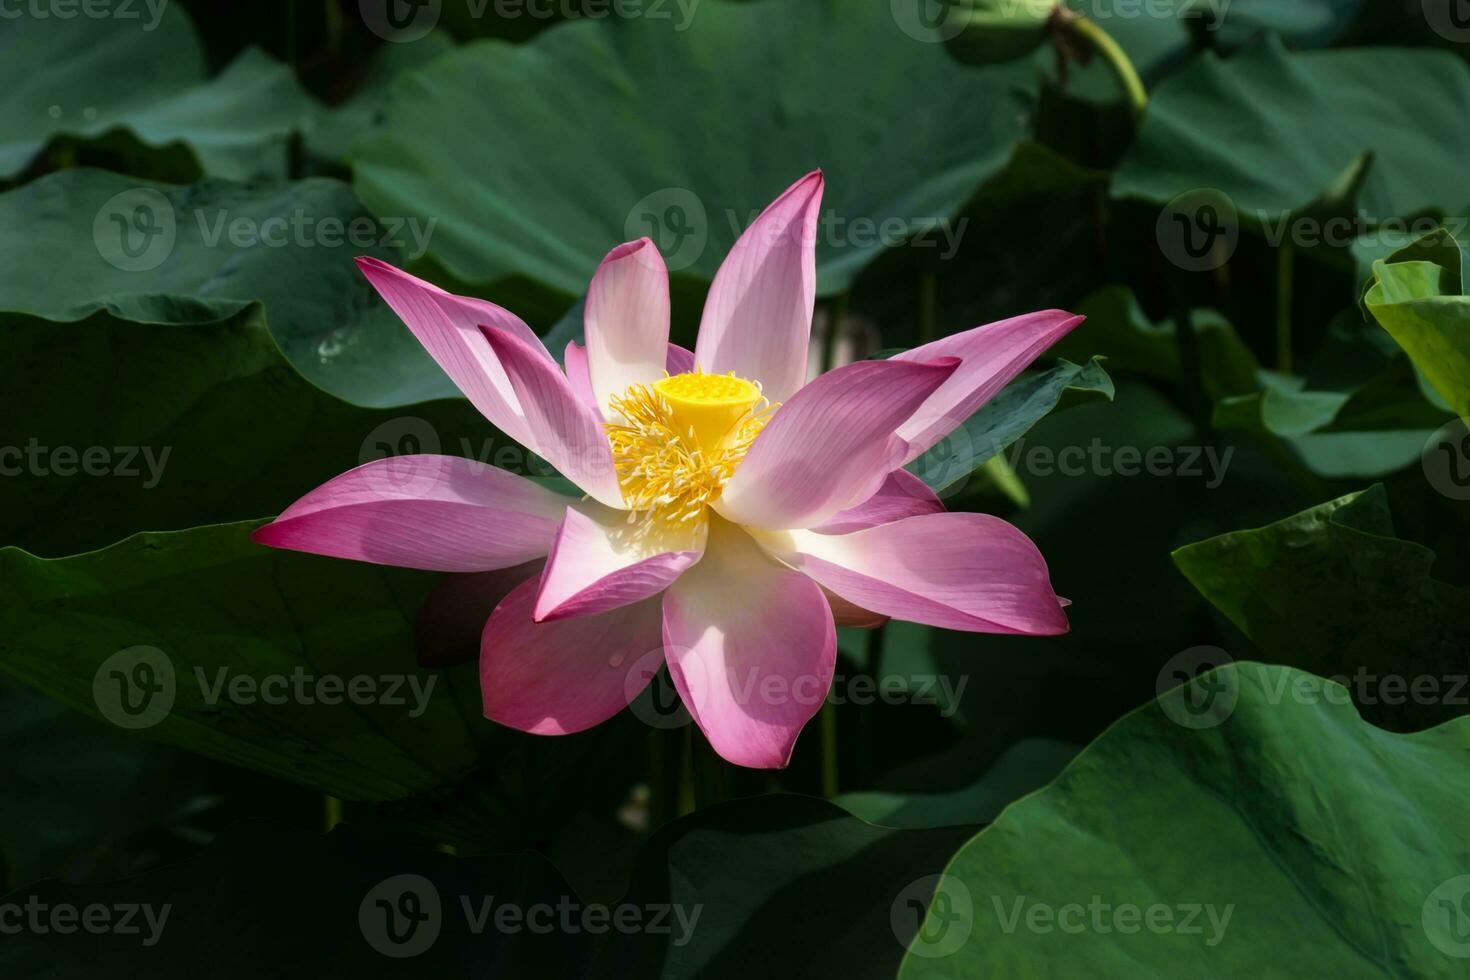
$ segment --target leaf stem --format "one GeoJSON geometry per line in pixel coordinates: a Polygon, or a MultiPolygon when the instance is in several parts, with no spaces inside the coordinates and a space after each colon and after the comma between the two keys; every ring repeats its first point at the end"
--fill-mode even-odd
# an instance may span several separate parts
{"type": "Polygon", "coordinates": [[[341,799],[328,795],[323,795],[323,822],[325,831],[331,831],[343,821],[343,809],[341,799]]]}
{"type": "Polygon", "coordinates": [[[1179,359],[1182,388],[1181,395],[1195,430],[1195,437],[1201,446],[1210,444],[1212,436],[1212,405],[1204,382],[1203,369],[1198,337],[1194,329],[1193,310],[1185,284],[1171,277],[1169,290],[1175,329],[1175,341],[1179,359]]]}
{"type": "Polygon", "coordinates": [[[666,748],[667,734],[661,729],[655,728],[650,730],[646,746],[646,760],[645,777],[649,791],[648,806],[650,831],[659,827],[671,818],[672,814],[667,767],[666,748]]]}
{"type": "Polygon", "coordinates": [[[323,6],[328,48],[334,60],[340,57],[343,28],[343,21],[340,4],[334,0],[324,0],[323,6]]]}
{"type": "Polygon", "coordinates": [[[881,679],[884,655],[886,647],[885,641],[888,623],[886,621],[869,631],[866,645],[866,665],[869,672],[876,680],[881,679]]]}
{"type": "Polygon", "coordinates": [[[935,321],[936,277],[932,270],[926,268],[921,274],[919,287],[918,332],[918,345],[930,343],[934,339],[935,321]]]}
{"type": "Polygon", "coordinates": [[[284,21],[284,48],[285,60],[294,74],[297,70],[300,58],[296,0],[287,0],[284,21]]]}
{"type": "Polygon", "coordinates": [[[830,797],[837,795],[839,785],[838,740],[836,709],[835,703],[828,697],[824,701],[819,713],[821,744],[821,788],[823,796],[830,797]]]}
{"type": "Polygon", "coordinates": [[[828,302],[826,330],[823,339],[821,365],[822,373],[832,370],[835,365],[836,352],[848,303],[848,294],[844,291],[828,302]]]}
{"type": "Polygon", "coordinates": [[[694,812],[697,806],[694,783],[694,744],[693,725],[687,725],[682,729],[683,733],[678,795],[676,803],[676,812],[678,816],[685,816],[694,812]]]}
{"type": "Polygon", "coordinates": [[[1133,64],[1121,46],[1097,23],[1084,17],[1077,17],[1068,21],[1068,27],[1074,34],[1087,42],[1106,62],[1124,89],[1131,105],[1135,121],[1141,118],[1147,106],[1148,98],[1147,91],[1133,64]]]}
{"type": "Polygon", "coordinates": [[[1282,375],[1291,375],[1293,370],[1292,322],[1295,245],[1289,241],[1284,241],[1278,249],[1277,264],[1276,352],[1276,368],[1282,375]]]}
{"type": "Polygon", "coordinates": [[[731,768],[709,743],[701,739],[694,739],[694,788],[697,806],[704,807],[723,802],[731,798],[732,792],[731,768]]]}

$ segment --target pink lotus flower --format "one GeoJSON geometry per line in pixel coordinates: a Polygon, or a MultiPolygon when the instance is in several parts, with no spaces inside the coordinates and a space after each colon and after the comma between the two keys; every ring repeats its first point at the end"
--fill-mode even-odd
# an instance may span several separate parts
{"type": "Polygon", "coordinates": [[[1069,626],[1041,555],[1024,533],[992,515],[946,512],[934,493],[902,467],[944,437],[1082,318],[1057,311],[1033,313],[950,336],[887,360],[851,363],[805,384],[815,290],[814,244],[824,177],[815,171],[781,194],[742,235],[712,281],[694,353],[669,344],[668,274],[658,250],[645,238],[609,252],[590,283],[585,312],[585,347],[567,346],[565,374],[535,334],[516,316],[490,303],[451,294],[372,258],[358,259],[364,274],[471,402],[499,429],[548,461],[586,494],[578,500],[480,462],[445,456],[394,457],[362,465],[307,494],[254,536],[265,545],[369,562],[459,573],[511,568],[545,556],[544,567],[500,600],[483,628],[480,662],[485,715],[512,728],[549,735],[581,731],[612,717],[644,688],[663,661],[697,724],[724,759],[750,767],[781,767],[830,687],[835,661],[835,624],[874,625],[891,616],[960,631],[1038,635],[1062,634],[1069,626]]]}

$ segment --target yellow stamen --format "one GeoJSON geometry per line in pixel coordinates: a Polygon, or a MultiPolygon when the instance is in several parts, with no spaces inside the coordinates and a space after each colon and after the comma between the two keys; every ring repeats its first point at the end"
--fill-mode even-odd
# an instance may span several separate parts
{"type": "Polygon", "coordinates": [[[633,522],[640,515],[654,514],[664,520],[683,525],[701,520],[707,507],[715,502],[775,407],[764,401],[759,385],[733,375],[708,375],[697,370],[644,385],[633,385],[621,396],[610,399],[610,406],[622,419],[606,424],[618,476],[633,522]]]}
{"type": "Polygon", "coordinates": [[[730,431],[761,399],[761,390],[755,383],[732,375],[716,375],[693,372],[663,378],[653,385],[654,390],[666,401],[676,422],[693,430],[694,438],[701,447],[714,451],[721,447],[730,431]]]}

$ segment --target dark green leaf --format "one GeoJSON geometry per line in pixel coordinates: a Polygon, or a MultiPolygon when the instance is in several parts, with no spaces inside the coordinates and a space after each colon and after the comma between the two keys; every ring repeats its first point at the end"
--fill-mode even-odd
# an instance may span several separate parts
{"type": "Polygon", "coordinates": [[[6,905],[38,907],[42,928],[24,928],[0,947],[0,967],[9,976],[88,977],[104,962],[109,976],[250,978],[318,975],[567,977],[577,975],[592,941],[588,931],[561,931],[558,907],[575,909],[578,926],[583,908],[559,874],[538,854],[518,853],[466,860],[342,827],[323,837],[261,824],[243,824],[228,831],[197,859],[111,883],[71,886],[48,880],[3,897],[6,905]],[[106,909],[107,929],[50,928],[52,910],[106,909]],[[526,918],[528,908],[549,907],[549,929],[528,927],[547,920],[526,918]],[[504,909],[516,914],[514,930],[496,925],[510,922],[504,909]]]}
{"type": "Polygon", "coordinates": [[[1382,486],[1334,500],[1261,529],[1238,531],[1181,548],[1174,553],[1175,563],[1201,593],[1271,659],[1326,676],[1358,677],[1361,673],[1376,678],[1369,687],[1353,686],[1364,714],[1369,720],[1403,729],[1419,728],[1467,713],[1465,699],[1445,696],[1455,677],[1464,677],[1466,644],[1470,642],[1470,594],[1431,578],[1434,553],[1421,545],[1396,538],[1382,486]],[[1407,683],[1426,678],[1438,688],[1439,697],[1386,696],[1377,685],[1385,677],[1407,683]]]}
{"type": "Polygon", "coordinates": [[[278,551],[250,543],[248,522],[136,536],[100,551],[48,562],[11,547],[0,551],[0,668],[78,710],[161,741],[302,784],[348,801],[378,804],[375,815],[412,826],[416,832],[458,842],[543,840],[571,811],[551,801],[593,791],[590,782],[563,777],[572,759],[613,781],[625,770],[610,760],[627,760],[626,726],[605,727],[589,737],[539,738],[501,729],[483,719],[476,664],[440,671],[419,668],[414,660],[414,621],[434,575],[278,551]]]}
{"type": "Polygon", "coordinates": [[[940,493],[954,492],[989,459],[1002,451],[1023,435],[1039,420],[1055,409],[1087,400],[1112,400],[1114,392],[1112,381],[1098,359],[1080,365],[1063,360],[1054,368],[1021,377],[1010,384],[942,441],[909,464],[908,469],[940,493]]]}
{"type": "Polygon", "coordinates": [[[951,60],[933,29],[899,22],[885,5],[778,2],[705,5],[684,25],[676,18],[619,18],[563,25],[519,46],[487,42],[468,45],[399,80],[390,102],[386,126],[352,149],[356,186],[375,213],[439,218],[430,255],[459,281],[482,285],[519,273],[573,297],[581,294],[602,256],[615,244],[647,234],[661,247],[672,271],[708,281],[740,231],[785,187],[814,168],[826,168],[828,181],[817,245],[820,293],[839,291],[885,248],[949,220],[987,176],[1002,169],[1025,129],[1032,99],[1017,80],[1030,78],[1023,70],[971,72],[951,60]]]}
{"type": "Polygon", "coordinates": [[[203,51],[188,18],[176,4],[135,4],[110,7],[112,17],[72,11],[72,16],[6,16],[0,24],[0,178],[13,178],[53,141],[62,139],[108,145],[127,157],[149,154],[166,175],[191,180],[202,174],[239,179],[287,175],[288,138],[308,128],[318,107],[297,83],[290,69],[259,50],[249,49],[213,79],[206,79],[203,51]],[[187,159],[181,163],[173,158],[181,149],[187,159]]]}
{"type": "Polygon", "coordinates": [[[1015,801],[1045,785],[1066,767],[1079,751],[1075,745],[1050,739],[1032,738],[1015,743],[998,758],[992,768],[970,785],[958,790],[930,793],[911,791],[876,790],[841,794],[834,801],[857,816],[876,824],[895,827],[929,827],[965,825],[990,822],[1015,801]]]}
{"type": "Polygon", "coordinates": [[[1469,886],[1470,846],[1459,832],[1470,775],[1463,764],[1470,724],[1461,720],[1413,737],[1388,733],[1360,720],[1340,686],[1294,670],[1245,662],[1203,676],[1129,715],[1085,750],[1051,786],[1017,803],[963,848],[945,872],[927,921],[903,965],[903,978],[1090,976],[1379,976],[1460,977],[1466,948],[1460,904],[1469,886]]]}
{"type": "Polygon", "coordinates": [[[1372,221],[1411,216],[1430,208],[1458,206],[1464,202],[1463,159],[1470,154],[1470,136],[1458,122],[1470,97],[1470,68],[1453,56],[1434,52],[1364,48],[1291,54],[1270,37],[1227,61],[1210,53],[1154,91],[1139,139],[1120,163],[1113,189],[1115,198],[1136,198],[1158,206],[1197,188],[1210,188],[1226,196],[1244,225],[1262,228],[1319,199],[1370,151],[1374,158],[1357,202],[1372,221]]]}
{"type": "Polygon", "coordinates": [[[322,482],[373,458],[421,452],[476,456],[493,463],[504,449],[513,453],[514,468],[525,470],[532,459],[495,431],[465,400],[440,400],[396,410],[361,408],[330,396],[302,378],[282,356],[262,322],[260,305],[250,304],[220,321],[139,324],[104,311],[70,323],[0,313],[0,356],[16,373],[0,395],[0,443],[7,475],[0,482],[0,541],[51,556],[98,548],[140,530],[166,530],[273,515],[322,482]]]}
{"type": "MultiPolygon", "coordinates": [[[[1176,326],[1171,319],[1154,324],[1144,314],[1131,290],[1122,286],[1108,286],[1086,298],[1076,309],[1088,319],[1053,348],[1056,354],[1076,360],[1093,354],[1103,357],[1112,371],[1128,371],[1175,384],[1190,384],[1180,368],[1180,351],[1176,326]]],[[[1212,310],[1195,311],[1191,320],[1197,339],[1201,375],[1206,395],[1212,400],[1256,390],[1257,359],[1225,318],[1212,310]]]]}
{"type": "Polygon", "coordinates": [[[972,829],[893,830],[871,826],[824,801],[794,796],[767,796],[704,809],[657,832],[640,852],[631,888],[623,900],[638,905],[669,904],[688,913],[697,908],[701,917],[687,940],[651,934],[611,936],[599,959],[599,977],[722,978],[892,975],[932,888],[931,881],[972,829]]]}
{"type": "Polygon", "coordinates": [[[253,302],[263,303],[273,336],[298,370],[330,392],[363,405],[394,406],[459,394],[356,269],[352,257],[365,253],[398,264],[423,246],[433,228],[404,222],[380,223],[366,213],[346,184],[321,178],[288,184],[240,185],[211,179],[185,188],[147,182],[95,170],[75,170],[48,176],[0,197],[0,261],[8,271],[0,285],[0,310],[74,322],[103,309],[122,320],[151,324],[207,324],[233,317],[253,302]]]}
{"type": "Polygon", "coordinates": [[[189,799],[205,789],[199,768],[182,752],[134,739],[116,728],[83,716],[7,677],[0,676],[0,726],[6,775],[6,806],[0,810],[0,852],[9,861],[11,882],[22,883],[62,870],[95,873],[100,868],[119,874],[130,870],[128,849],[124,844],[131,834],[155,826],[170,826],[184,816],[189,799]]]}
{"type": "Polygon", "coordinates": [[[422,67],[454,47],[454,40],[446,33],[436,30],[410,43],[388,43],[377,50],[361,82],[348,100],[324,113],[305,141],[307,150],[320,160],[331,163],[344,163],[351,143],[384,122],[390,87],[401,73],[422,67]]]}
{"type": "Polygon", "coordinates": [[[1424,237],[1386,259],[1373,263],[1373,277],[1364,296],[1364,306],[1404,350],[1457,414],[1470,419],[1470,296],[1462,295],[1463,271],[1468,261],[1451,233],[1442,229],[1424,237]]]}
{"type": "Polygon", "coordinates": [[[1216,36],[1220,44],[1227,47],[1239,47],[1260,33],[1269,32],[1280,36],[1295,48],[1325,47],[1335,42],[1348,31],[1362,14],[1366,0],[1295,0],[1285,4],[1270,0],[1199,0],[1198,6],[1205,10],[1215,8],[1215,15],[1210,20],[1217,25],[1216,36]]]}

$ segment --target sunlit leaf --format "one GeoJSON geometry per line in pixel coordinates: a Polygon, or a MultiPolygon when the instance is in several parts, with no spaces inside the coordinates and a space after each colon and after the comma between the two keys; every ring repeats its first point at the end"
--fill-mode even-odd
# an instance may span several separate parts
{"type": "Polygon", "coordinates": [[[985,976],[1251,974],[1460,976],[1465,937],[1457,928],[1470,848],[1456,829],[1470,780],[1462,763],[1470,733],[1464,720],[1412,737],[1382,731],[1359,718],[1341,686],[1288,668],[1242,663],[1204,675],[1124,718],[1083,752],[1052,785],[1014,805],[962,849],[951,864],[899,975],[912,978],[985,976]]]}

